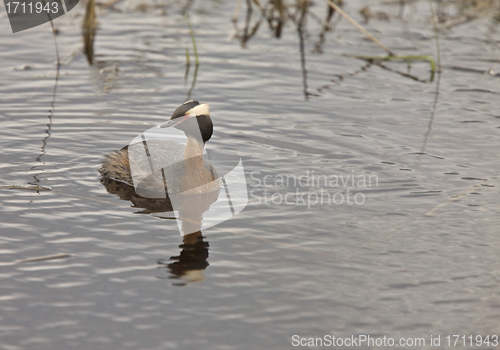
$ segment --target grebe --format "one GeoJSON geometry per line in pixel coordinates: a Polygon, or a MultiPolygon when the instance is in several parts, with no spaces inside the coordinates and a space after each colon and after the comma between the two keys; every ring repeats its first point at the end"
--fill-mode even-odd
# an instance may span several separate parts
{"type": "MultiPolygon", "coordinates": [[[[184,103],[174,111],[169,121],[158,126],[159,128],[172,127],[183,131],[187,138],[186,144],[183,151],[177,147],[170,147],[164,150],[163,156],[170,158],[169,165],[175,158],[175,164],[163,169],[166,183],[161,182],[161,186],[167,192],[168,185],[168,194],[197,194],[218,191],[220,186],[219,177],[213,166],[204,160],[202,156],[205,144],[211,137],[213,133],[213,126],[210,116],[208,104],[201,104],[197,101],[192,100],[184,103]]],[[[129,155],[129,146],[127,145],[119,151],[115,151],[105,156],[102,162],[99,172],[105,178],[120,182],[130,186],[138,185],[136,174],[132,177],[129,155]]],[[[141,185],[158,189],[158,179],[162,179],[162,176],[153,176],[146,174],[141,179],[141,185]]],[[[133,164],[135,171],[139,165],[133,164]]],[[[148,140],[148,145],[155,144],[153,139],[151,144],[148,140]]],[[[169,145],[163,142],[163,146],[169,145]]]]}

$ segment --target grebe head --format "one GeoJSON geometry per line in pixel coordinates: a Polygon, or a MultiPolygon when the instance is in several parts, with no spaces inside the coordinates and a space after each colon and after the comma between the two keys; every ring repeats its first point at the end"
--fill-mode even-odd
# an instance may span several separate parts
{"type": "Polygon", "coordinates": [[[209,105],[204,103],[200,104],[198,101],[190,100],[178,107],[173,113],[170,119],[172,121],[177,121],[180,117],[181,119],[174,127],[183,131],[188,137],[192,136],[193,137],[198,138],[201,131],[201,138],[205,144],[211,137],[213,133],[213,125],[210,118],[209,105]]]}

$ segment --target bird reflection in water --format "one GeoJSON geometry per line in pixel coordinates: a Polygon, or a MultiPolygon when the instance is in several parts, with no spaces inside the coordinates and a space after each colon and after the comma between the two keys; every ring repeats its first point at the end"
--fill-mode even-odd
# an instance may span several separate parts
{"type": "Polygon", "coordinates": [[[186,285],[186,282],[201,282],[205,279],[203,272],[208,266],[209,247],[209,243],[204,241],[200,231],[183,236],[184,243],[178,247],[183,249],[182,250],[179,255],[171,257],[169,261],[158,260],[158,264],[161,264],[168,268],[172,274],[169,278],[174,279],[178,279],[183,282],[173,284],[179,286],[186,285]]]}
{"type": "Polygon", "coordinates": [[[161,260],[157,262],[171,271],[171,278],[181,280],[174,285],[184,285],[188,282],[204,281],[203,271],[208,267],[208,242],[204,241],[201,231],[203,215],[218,198],[220,190],[220,178],[213,166],[203,159],[204,144],[212,137],[213,128],[208,106],[195,101],[188,101],[176,109],[167,123],[160,124],[157,128],[170,127],[183,131],[188,139],[183,150],[168,140],[143,141],[127,146],[104,157],[100,170],[101,182],[109,193],[118,195],[120,199],[133,202],[133,208],[141,208],[144,214],[178,211],[179,227],[183,236],[182,250],[178,256],[171,257],[170,260],[161,260]],[[148,158],[134,158],[134,154],[144,149],[148,158]],[[147,171],[154,168],[151,162],[154,153],[154,162],[164,164],[154,171],[147,171]]]}
{"type": "MultiPolygon", "coordinates": [[[[205,278],[203,272],[209,265],[207,260],[209,255],[209,243],[204,240],[201,230],[203,215],[218,198],[219,191],[214,191],[206,194],[184,195],[179,208],[179,220],[181,220],[181,231],[188,233],[183,235],[183,243],[178,247],[182,249],[178,256],[173,256],[169,259],[159,259],[157,263],[166,268],[170,271],[171,275],[168,279],[175,279],[180,280],[173,285],[183,286],[188,282],[201,282],[205,278]]],[[[171,203],[170,198],[145,198],[138,195],[133,186],[104,177],[102,177],[101,182],[105,187],[108,193],[118,195],[121,200],[129,201],[133,204],[132,208],[143,209],[135,213],[144,214],[166,213],[174,211],[171,203]]]]}

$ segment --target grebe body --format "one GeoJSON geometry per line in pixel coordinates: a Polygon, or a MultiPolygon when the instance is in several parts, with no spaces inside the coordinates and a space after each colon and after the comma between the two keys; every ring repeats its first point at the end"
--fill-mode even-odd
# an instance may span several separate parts
{"type": "Polygon", "coordinates": [[[169,194],[194,194],[207,193],[219,190],[220,184],[219,176],[213,166],[203,159],[203,150],[206,142],[211,138],[213,131],[213,126],[210,116],[208,104],[201,104],[197,101],[192,100],[184,103],[174,111],[169,121],[158,126],[159,128],[166,127],[173,127],[184,132],[187,138],[186,146],[175,141],[163,140],[148,140],[148,147],[155,149],[156,162],[168,164],[173,164],[152,174],[145,169],[149,169],[148,159],[137,162],[137,158],[131,156],[132,149],[128,145],[119,150],[106,155],[103,160],[99,172],[105,178],[120,182],[130,186],[142,186],[148,188],[165,188],[169,194]],[[144,174],[139,173],[144,168],[144,174]]]}

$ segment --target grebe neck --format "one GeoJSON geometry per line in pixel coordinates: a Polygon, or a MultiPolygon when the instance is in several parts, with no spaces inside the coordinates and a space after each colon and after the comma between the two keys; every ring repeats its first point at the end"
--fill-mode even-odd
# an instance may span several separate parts
{"type": "Polygon", "coordinates": [[[194,137],[188,136],[187,141],[185,148],[184,155],[184,160],[185,160],[196,157],[201,157],[203,153],[204,145],[204,143],[200,140],[194,137]]]}
{"type": "Polygon", "coordinates": [[[187,142],[185,147],[184,156],[184,174],[182,177],[182,182],[183,194],[197,194],[210,192],[214,190],[214,186],[218,186],[218,183],[211,183],[216,179],[211,171],[206,168],[205,162],[202,156],[203,152],[204,144],[202,140],[198,140],[194,137],[188,136],[187,142]]]}

